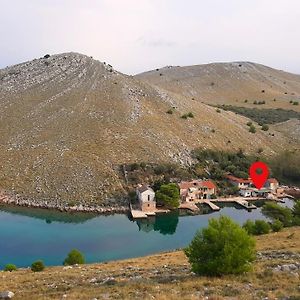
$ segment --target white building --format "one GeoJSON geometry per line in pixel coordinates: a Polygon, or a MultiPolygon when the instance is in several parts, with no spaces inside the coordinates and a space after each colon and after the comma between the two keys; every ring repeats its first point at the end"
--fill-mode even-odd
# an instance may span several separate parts
{"type": "Polygon", "coordinates": [[[142,185],[144,186],[139,186],[136,191],[137,197],[139,202],[140,208],[143,211],[155,211],[156,209],[155,193],[152,188],[146,185],[142,185]]]}

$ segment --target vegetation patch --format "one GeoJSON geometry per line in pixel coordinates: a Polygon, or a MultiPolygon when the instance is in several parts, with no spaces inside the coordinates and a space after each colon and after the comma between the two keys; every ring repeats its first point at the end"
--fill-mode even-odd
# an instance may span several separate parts
{"type": "Polygon", "coordinates": [[[179,190],[176,184],[174,183],[171,183],[167,184],[163,184],[155,194],[157,202],[167,208],[171,209],[178,208],[180,203],[179,202],[179,190]]]}
{"type": "Polygon", "coordinates": [[[255,259],[255,240],[242,228],[228,217],[222,216],[218,219],[211,219],[207,228],[205,228],[197,232],[191,243],[185,250],[185,252],[191,264],[193,272],[199,275],[218,276],[229,274],[239,274],[250,270],[251,264],[255,259]]]}
{"type": "Polygon", "coordinates": [[[76,249],[74,249],[70,251],[63,264],[66,265],[84,264],[85,263],[85,259],[82,253],[76,249]]]}
{"type": "Polygon", "coordinates": [[[231,111],[249,118],[259,124],[273,124],[287,121],[293,118],[300,119],[300,113],[293,110],[285,110],[280,108],[274,109],[265,109],[251,108],[241,107],[229,105],[222,105],[217,107],[221,108],[227,111],[231,111]]]}
{"type": "Polygon", "coordinates": [[[33,262],[31,266],[31,270],[34,272],[40,272],[44,270],[45,268],[45,266],[42,260],[38,260],[38,261],[33,262]]]}

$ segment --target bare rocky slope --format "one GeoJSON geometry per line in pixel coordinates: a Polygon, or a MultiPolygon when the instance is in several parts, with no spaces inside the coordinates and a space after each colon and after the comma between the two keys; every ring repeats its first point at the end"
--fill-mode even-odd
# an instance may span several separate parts
{"type": "Polygon", "coordinates": [[[171,92],[193,98],[197,101],[212,104],[230,104],[238,106],[253,107],[253,101],[258,100],[263,100],[267,103],[262,108],[277,108],[292,109],[300,112],[300,106],[293,106],[289,101],[299,101],[300,97],[300,75],[296,75],[262,65],[250,62],[233,62],[231,63],[216,63],[182,67],[170,66],[136,75],[137,78],[164,89],[171,92]]]}
{"type": "MultiPolygon", "coordinates": [[[[120,175],[119,169],[121,164],[137,162],[175,162],[188,165],[191,161],[189,154],[191,150],[197,147],[225,149],[237,149],[241,147],[248,152],[255,152],[261,146],[269,156],[289,145],[298,146],[285,133],[272,128],[267,132],[258,130],[256,134],[249,133],[246,123],[248,119],[230,112],[217,113],[216,109],[192,97],[183,89],[175,90],[155,85],[143,75],[135,77],[125,75],[116,71],[109,65],[77,53],[67,53],[37,59],[0,70],[0,191],[5,190],[32,199],[54,203],[81,203],[111,205],[121,201],[119,195],[124,195],[124,181],[120,175]],[[181,115],[188,112],[193,112],[195,118],[181,119],[181,115]],[[170,108],[175,108],[173,115],[165,113],[170,108]]],[[[300,78],[293,75],[288,75],[292,80],[280,84],[289,94],[294,93],[296,98],[300,93],[300,78]]],[[[228,77],[228,86],[218,88],[225,91],[232,88],[228,77]]],[[[274,71],[270,70],[270,76],[275,76],[274,71]]],[[[245,86],[241,85],[237,90],[242,90],[245,86]]],[[[257,86],[258,90],[262,90],[263,86],[257,86]]],[[[239,71],[244,68],[236,66],[239,71]]],[[[213,89],[207,85],[207,90],[213,89]]],[[[159,79],[168,77],[163,75],[159,79]]],[[[219,87],[218,80],[214,80],[219,87]]]]}

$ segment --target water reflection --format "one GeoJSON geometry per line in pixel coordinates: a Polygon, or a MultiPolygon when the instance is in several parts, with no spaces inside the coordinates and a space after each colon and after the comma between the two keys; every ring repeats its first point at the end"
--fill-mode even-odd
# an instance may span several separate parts
{"type": "Polygon", "coordinates": [[[34,208],[30,208],[14,206],[10,206],[4,205],[6,206],[0,206],[0,211],[7,212],[7,213],[19,215],[39,219],[44,220],[47,224],[51,224],[52,222],[69,223],[80,224],[92,219],[98,216],[97,214],[89,213],[82,213],[78,212],[74,213],[66,212],[59,212],[55,210],[47,209],[34,208]]]}
{"type": "Polygon", "coordinates": [[[164,235],[171,235],[175,233],[179,220],[179,211],[175,211],[170,213],[161,215],[157,215],[156,217],[149,217],[151,218],[137,220],[137,224],[140,231],[149,232],[153,230],[158,232],[164,235]]]}

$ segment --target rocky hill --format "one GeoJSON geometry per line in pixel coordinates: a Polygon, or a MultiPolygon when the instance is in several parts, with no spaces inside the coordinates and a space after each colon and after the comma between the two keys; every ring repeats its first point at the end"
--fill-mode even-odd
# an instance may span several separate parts
{"type": "MultiPolygon", "coordinates": [[[[0,190],[5,190],[28,198],[58,203],[118,204],[124,192],[124,180],[120,175],[119,169],[122,164],[137,162],[175,162],[186,165],[190,163],[190,151],[197,147],[225,149],[237,149],[241,147],[248,152],[255,152],[260,146],[268,156],[289,146],[298,146],[297,141],[290,139],[284,131],[280,132],[271,126],[269,133],[259,130],[254,134],[250,133],[246,124],[250,120],[229,111],[217,112],[215,108],[203,103],[204,97],[198,98],[197,91],[201,92],[202,87],[190,91],[180,84],[177,90],[168,88],[150,80],[157,71],[135,77],[125,75],[116,71],[108,64],[97,61],[90,57],[75,53],[51,55],[0,70],[0,190]],[[193,112],[194,117],[185,119],[180,116],[193,112]],[[166,112],[172,110],[172,114],[166,112]]],[[[230,90],[237,79],[229,77],[221,83],[221,79],[227,75],[214,73],[206,78],[206,93],[216,88],[225,95],[230,90]]],[[[300,82],[298,76],[281,73],[283,77],[278,77],[276,89],[279,94],[279,86],[290,95],[296,98],[300,95],[300,82]]],[[[269,94],[271,89],[264,84],[258,84],[249,78],[252,87],[251,94],[242,83],[234,89],[250,99],[252,91],[266,89],[265,95],[269,94]]],[[[250,64],[243,66],[233,64],[231,68],[236,68],[236,77],[242,76],[247,77],[243,70],[257,69],[257,77],[266,78],[257,66],[250,64]]],[[[167,73],[173,74],[176,69],[168,68],[161,71],[163,75],[157,77],[169,83],[167,73]]],[[[191,79],[195,74],[191,71],[187,82],[192,81],[198,82],[198,77],[191,79]]],[[[270,76],[276,77],[273,70],[261,66],[266,71],[270,70],[270,76]]]]}
{"type": "Polygon", "coordinates": [[[290,102],[299,101],[300,97],[300,76],[271,68],[266,66],[250,62],[234,62],[230,63],[216,63],[201,65],[182,67],[170,66],[136,75],[136,77],[153,85],[164,89],[170,92],[185,96],[196,101],[212,104],[230,104],[238,106],[253,107],[258,107],[252,104],[255,101],[263,101],[267,102],[261,108],[277,108],[292,109],[300,112],[300,105],[294,105],[290,102]]]}

